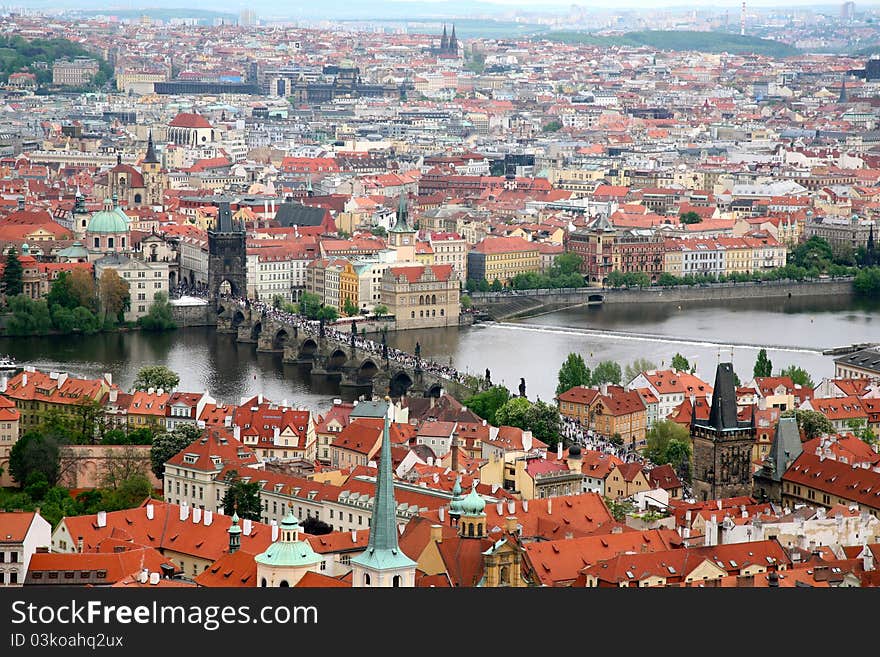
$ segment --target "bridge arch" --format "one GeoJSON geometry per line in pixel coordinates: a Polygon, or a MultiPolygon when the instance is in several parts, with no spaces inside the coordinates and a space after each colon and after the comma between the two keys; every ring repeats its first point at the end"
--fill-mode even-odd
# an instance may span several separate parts
{"type": "Polygon", "coordinates": [[[275,334],[273,338],[272,346],[274,350],[284,350],[290,339],[290,335],[286,328],[282,327],[275,334]]]}
{"type": "Polygon", "coordinates": [[[379,369],[377,365],[373,360],[368,358],[363,361],[360,365],[357,372],[358,378],[363,380],[367,379],[371,379],[378,373],[379,369]]]}
{"type": "Polygon", "coordinates": [[[240,309],[236,309],[234,313],[233,312],[232,323],[233,327],[237,328],[241,324],[245,321],[246,318],[244,314],[240,309]]]}
{"type": "Polygon", "coordinates": [[[425,396],[431,398],[439,399],[442,395],[443,389],[442,385],[438,383],[434,383],[426,392],[425,396]]]}
{"type": "Polygon", "coordinates": [[[348,359],[348,355],[345,351],[338,347],[332,351],[329,357],[327,367],[328,370],[336,370],[341,369],[348,359]]]}
{"type": "Polygon", "coordinates": [[[262,332],[262,321],[257,321],[253,326],[251,332],[251,338],[254,342],[258,340],[262,332]]]}
{"type": "Polygon", "coordinates": [[[407,392],[413,385],[413,380],[406,371],[400,370],[394,374],[390,381],[389,388],[389,393],[391,397],[399,398],[405,396],[407,392]]]}
{"type": "Polygon", "coordinates": [[[308,338],[301,343],[298,356],[303,359],[313,359],[318,349],[318,344],[313,338],[308,338]]]}

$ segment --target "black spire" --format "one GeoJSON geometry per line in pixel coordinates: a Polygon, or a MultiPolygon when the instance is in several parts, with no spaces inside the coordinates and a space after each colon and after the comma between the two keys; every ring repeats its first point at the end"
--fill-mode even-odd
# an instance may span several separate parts
{"type": "Polygon", "coordinates": [[[448,50],[452,53],[457,53],[458,46],[457,41],[455,30],[455,25],[453,24],[451,35],[449,39],[448,46],[448,50]]]}
{"type": "Polygon", "coordinates": [[[150,131],[148,141],[147,151],[143,161],[144,164],[159,164],[159,160],[155,152],[153,140],[152,135],[152,131],[150,131]]]}
{"type": "Polygon", "coordinates": [[[443,28],[443,32],[441,37],[440,48],[441,51],[446,51],[448,47],[449,43],[447,34],[446,25],[444,24],[443,28]]]}
{"type": "Polygon", "coordinates": [[[842,77],[840,94],[838,101],[839,104],[843,104],[848,103],[848,96],[846,88],[846,78],[845,73],[842,77]]]}
{"type": "Polygon", "coordinates": [[[734,429],[739,427],[737,411],[734,372],[732,363],[719,363],[716,370],[716,376],[708,424],[717,430],[734,429]]]}
{"type": "Polygon", "coordinates": [[[873,231],[873,222],[869,227],[869,234],[866,247],[866,266],[873,266],[878,263],[875,251],[875,247],[873,231]]]}

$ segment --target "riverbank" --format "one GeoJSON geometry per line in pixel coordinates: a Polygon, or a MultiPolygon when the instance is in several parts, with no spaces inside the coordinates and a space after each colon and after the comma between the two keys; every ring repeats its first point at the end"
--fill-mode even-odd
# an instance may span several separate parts
{"type": "Polygon", "coordinates": [[[703,285],[635,288],[588,288],[549,290],[527,290],[496,293],[476,293],[471,297],[475,307],[485,311],[496,321],[537,316],[579,306],[606,304],[677,304],[685,302],[763,299],[783,299],[830,296],[837,298],[853,299],[854,293],[851,277],[813,281],[776,281],[737,283],[720,283],[703,285]]]}

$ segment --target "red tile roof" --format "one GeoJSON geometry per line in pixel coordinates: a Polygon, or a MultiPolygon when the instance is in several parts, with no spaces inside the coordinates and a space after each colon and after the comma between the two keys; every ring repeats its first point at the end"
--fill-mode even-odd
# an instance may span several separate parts
{"type": "Polygon", "coordinates": [[[181,112],[170,122],[169,127],[194,128],[212,128],[211,124],[202,115],[195,113],[191,113],[181,112]]]}

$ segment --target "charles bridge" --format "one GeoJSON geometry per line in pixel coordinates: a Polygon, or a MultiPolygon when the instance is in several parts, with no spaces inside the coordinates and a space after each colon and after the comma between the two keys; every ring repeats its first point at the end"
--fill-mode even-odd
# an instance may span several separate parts
{"type": "Polygon", "coordinates": [[[449,368],[430,365],[426,367],[419,357],[388,348],[345,331],[338,325],[324,327],[313,323],[297,322],[282,313],[274,313],[252,306],[246,306],[231,300],[217,300],[214,305],[216,312],[216,330],[220,333],[235,334],[238,343],[254,343],[258,352],[281,354],[283,362],[310,367],[310,377],[338,380],[342,392],[353,397],[388,394],[392,397],[411,396],[439,397],[444,390],[459,400],[476,393],[477,389],[466,384],[449,368]]]}

